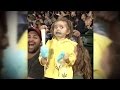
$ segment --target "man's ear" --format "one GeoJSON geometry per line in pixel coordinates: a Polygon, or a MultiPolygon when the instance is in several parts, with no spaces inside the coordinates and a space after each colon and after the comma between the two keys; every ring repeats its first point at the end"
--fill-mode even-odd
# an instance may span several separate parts
{"type": "Polygon", "coordinates": [[[40,46],[42,46],[42,40],[40,43],[40,46]]]}

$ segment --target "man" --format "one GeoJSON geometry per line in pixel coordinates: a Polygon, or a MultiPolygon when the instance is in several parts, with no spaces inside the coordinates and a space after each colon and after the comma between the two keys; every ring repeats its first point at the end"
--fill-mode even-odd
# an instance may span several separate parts
{"type": "Polygon", "coordinates": [[[31,28],[29,28],[28,31],[28,79],[42,79],[44,75],[44,70],[43,66],[41,66],[38,59],[40,51],[41,42],[42,38],[41,40],[41,34],[40,30],[31,28]]]}
{"type": "Polygon", "coordinates": [[[120,43],[119,45],[120,40],[119,42],[120,35],[119,30],[120,26],[119,24],[120,22],[118,20],[119,16],[119,12],[117,11],[98,11],[94,13],[96,17],[94,21],[94,33],[95,31],[96,35],[94,35],[94,78],[97,79],[120,79],[120,74],[119,72],[120,70],[119,63],[120,65],[119,61],[120,63],[119,57],[120,55],[119,53],[120,49],[119,51],[120,43]]]}

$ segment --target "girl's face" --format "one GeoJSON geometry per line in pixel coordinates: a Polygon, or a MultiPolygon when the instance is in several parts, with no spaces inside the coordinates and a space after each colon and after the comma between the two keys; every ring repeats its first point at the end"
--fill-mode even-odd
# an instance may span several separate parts
{"type": "Polygon", "coordinates": [[[57,21],[56,23],[55,21],[54,28],[54,33],[55,37],[60,38],[65,38],[67,34],[68,35],[70,33],[70,29],[69,31],[68,26],[66,22],[64,21],[57,21]]]}
{"type": "Polygon", "coordinates": [[[75,12],[73,10],[71,13],[71,16],[76,16],[75,12]]]}

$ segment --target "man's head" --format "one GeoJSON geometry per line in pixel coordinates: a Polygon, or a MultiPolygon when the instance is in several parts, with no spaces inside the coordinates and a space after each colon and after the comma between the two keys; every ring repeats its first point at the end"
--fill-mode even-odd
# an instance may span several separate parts
{"type": "Polygon", "coordinates": [[[41,34],[40,30],[31,28],[29,28],[28,31],[28,53],[36,53],[40,47],[41,46],[41,42],[42,38],[41,40],[41,34]]]}

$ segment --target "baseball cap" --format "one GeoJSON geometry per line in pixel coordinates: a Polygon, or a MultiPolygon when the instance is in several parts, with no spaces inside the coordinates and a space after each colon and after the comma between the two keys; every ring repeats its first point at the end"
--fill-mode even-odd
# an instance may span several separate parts
{"type": "Polygon", "coordinates": [[[32,28],[28,28],[28,33],[31,31],[35,31],[38,35],[40,37],[40,41],[41,39],[42,41],[41,32],[39,29],[31,27],[32,28]]]}

